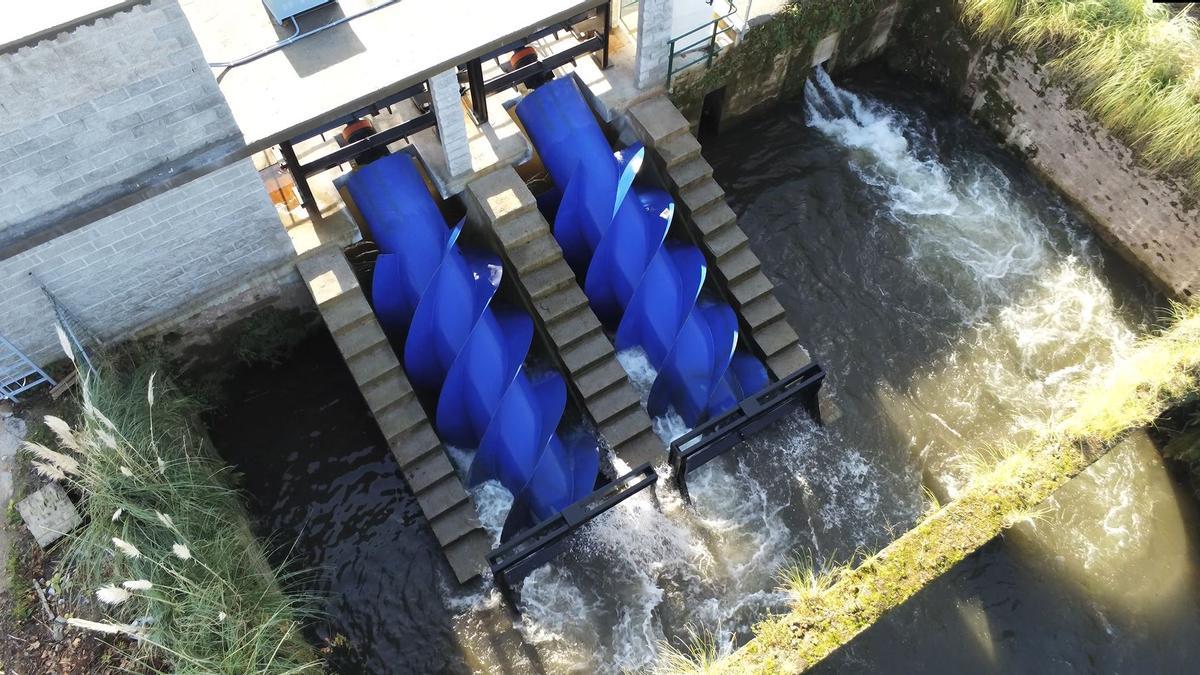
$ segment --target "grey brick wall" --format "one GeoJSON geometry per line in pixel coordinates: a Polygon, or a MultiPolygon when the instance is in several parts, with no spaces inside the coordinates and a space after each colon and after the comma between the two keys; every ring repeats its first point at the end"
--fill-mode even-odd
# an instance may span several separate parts
{"type": "Polygon", "coordinates": [[[0,240],[18,236],[33,223],[88,208],[130,190],[146,174],[234,135],[237,129],[185,17],[175,0],[155,0],[0,56],[0,200],[0,240]]]}
{"type": "Polygon", "coordinates": [[[250,160],[243,160],[0,262],[0,332],[42,364],[60,358],[49,304],[30,275],[32,271],[81,321],[103,339],[122,336],[278,267],[294,256],[292,248],[250,160]]]}
{"type": "Polygon", "coordinates": [[[672,0],[641,0],[639,7],[636,64],[636,85],[643,89],[666,85],[672,18],[672,0]]]}
{"type": "Polygon", "coordinates": [[[461,176],[472,170],[472,161],[460,95],[456,69],[452,68],[436,75],[428,80],[439,136],[445,154],[450,176],[461,176]]]}

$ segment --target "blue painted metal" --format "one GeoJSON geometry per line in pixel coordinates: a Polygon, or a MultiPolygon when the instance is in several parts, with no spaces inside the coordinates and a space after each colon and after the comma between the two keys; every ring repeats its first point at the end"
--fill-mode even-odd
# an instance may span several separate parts
{"type": "Polygon", "coordinates": [[[599,466],[599,450],[594,439],[577,433],[567,440],[556,433],[566,405],[566,384],[556,371],[534,378],[523,366],[533,335],[533,321],[526,313],[495,300],[504,268],[494,253],[462,247],[458,241],[464,223],[448,229],[410,155],[397,153],[354,170],[345,184],[380,249],[373,280],[373,308],[394,344],[403,345],[403,364],[413,386],[436,401],[435,427],[446,444],[477,450],[469,472],[471,485],[495,478],[515,496],[505,527],[505,536],[552,517],[594,490],[599,466]]]}
{"type": "Polygon", "coordinates": [[[43,383],[53,386],[57,383],[22,352],[4,337],[0,335],[0,400],[5,399],[16,401],[18,395],[30,390],[43,383]]]}
{"type": "Polygon", "coordinates": [[[738,347],[738,320],[730,305],[703,292],[708,269],[703,254],[693,246],[667,238],[674,211],[671,195],[658,188],[633,184],[645,152],[639,143],[614,154],[573,78],[559,78],[530,93],[515,108],[556,187],[556,193],[539,199],[540,207],[553,211],[554,234],[569,265],[574,269],[597,316],[614,333],[617,350],[640,346],[658,374],[648,398],[648,412],[657,417],[673,408],[690,427],[722,414],[769,383],[768,371],[759,359],[738,347]]]}

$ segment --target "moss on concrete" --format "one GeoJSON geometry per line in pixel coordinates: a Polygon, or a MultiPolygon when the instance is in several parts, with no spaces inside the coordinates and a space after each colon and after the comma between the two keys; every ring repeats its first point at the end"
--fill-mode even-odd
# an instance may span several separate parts
{"type": "Polygon", "coordinates": [[[808,65],[817,42],[830,33],[846,32],[852,50],[870,40],[875,17],[883,8],[895,4],[895,0],[841,0],[832,3],[804,0],[787,5],[768,21],[749,30],[738,44],[724,51],[709,69],[702,71],[698,69],[678,75],[669,97],[689,120],[697,121],[704,95],[722,86],[729,87],[727,98],[730,114],[743,114],[756,104],[776,97],[781,91],[785,94],[799,92],[808,74],[808,67],[798,68],[794,64],[808,65]]]}
{"type": "Polygon", "coordinates": [[[765,620],[755,627],[756,638],[731,656],[708,667],[707,673],[787,673],[803,671],[830,654],[1012,524],[1111,448],[1125,433],[1152,423],[1171,403],[1191,394],[1200,384],[1200,307],[1180,309],[1176,323],[1162,334],[1148,339],[1123,360],[1080,391],[1079,405],[1059,418],[1047,421],[1044,432],[1035,440],[1011,452],[991,470],[976,478],[959,498],[942,507],[877,554],[864,559],[856,568],[842,573],[824,592],[799,595],[791,613],[765,620]]]}

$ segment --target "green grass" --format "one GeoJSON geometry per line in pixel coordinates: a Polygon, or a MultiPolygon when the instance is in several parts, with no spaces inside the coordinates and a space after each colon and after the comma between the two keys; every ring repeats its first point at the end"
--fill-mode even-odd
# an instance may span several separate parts
{"type": "Polygon", "coordinates": [[[979,472],[958,498],[942,506],[880,552],[861,561],[852,569],[824,571],[807,562],[784,574],[796,594],[792,612],[756,624],[755,639],[729,657],[707,665],[707,672],[722,673],[800,672],[817,663],[1005,529],[1041,518],[1046,510],[1039,505],[1062,484],[1079,473],[1129,431],[1152,423],[1174,403],[1194,395],[1200,387],[1200,307],[1178,307],[1172,327],[1148,339],[1077,393],[1078,404],[1047,421],[1041,434],[1029,443],[996,454],[996,464],[979,472]]]}
{"type": "Polygon", "coordinates": [[[58,452],[36,444],[28,448],[43,474],[61,474],[84,495],[82,506],[88,524],[73,537],[64,560],[74,585],[94,595],[101,615],[73,619],[74,626],[106,633],[135,635],[146,652],[137,655],[148,668],[165,661],[177,673],[289,673],[320,670],[311,647],[300,637],[301,622],[307,618],[304,599],[284,592],[290,578],[270,568],[262,546],[251,533],[239,496],[229,482],[229,468],[217,460],[202,431],[195,424],[195,405],[165,382],[144,369],[125,378],[110,372],[82,382],[82,410],[73,429],[47,417],[60,439],[58,452]]]}
{"type": "Polygon", "coordinates": [[[712,672],[724,653],[715,636],[710,633],[699,633],[689,629],[685,638],[678,644],[664,641],[659,643],[657,661],[649,671],[654,675],[706,675],[712,672]]]}
{"type": "Polygon", "coordinates": [[[16,623],[22,623],[30,619],[33,615],[35,604],[30,583],[21,573],[21,557],[14,547],[7,555],[7,577],[6,581],[11,604],[9,611],[10,618],[16,623]]]}
{"type": "Polygon", "coordinates": [[[1037,50],[1051,59],[1046,63],[1054,75],[1069,84],[1103,124],[1124,138],[1150,168],[1181,177],[1193,189],[1200,189],[1200,31],[1195,20],[1185,12],[1173,13],[1167,6],[1138,0],[962,0],[965,17],[982,36],[1001,36],[1022,47],[1037,50]]]}

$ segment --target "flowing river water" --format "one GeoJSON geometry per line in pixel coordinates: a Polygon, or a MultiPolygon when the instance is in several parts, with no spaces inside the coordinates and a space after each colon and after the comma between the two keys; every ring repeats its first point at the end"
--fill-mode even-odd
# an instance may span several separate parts
{"type": "MultiPolygon", "coordinates": [[[[728,647],[746,639],[755,620],[788,607],[774,574],[795,555],[836,562],[883,546],[921,517],[926,486],[942,498],[952,497],[993,446],[1026,437],[1044,415],[1068,405],[1070,388],[1120,355],[1155,319],[1156,298],[1121,262],[1106,254],[1069,208],[939,97],[864,71],[843,91],[818,72],[803,101],[791,101],[706,146],[705,152],[805,345],[829,370],[828,389],[842,417],[820,429],[800,417],[783,421],[690,477],[688,505],[663,480],[656,495],[642,494],[588,525],[564,555],[533,573],[521,586],[521,618],[512,627],[489,583],[457,588],[400,476],[327,339],[315,337],[281,368],[255,368],[236,380],[233,406],[211,420],[219,447],[243,470],[265,533],[313,574],[310,590],[321,595],[327,616],[314,633],[336,645],[332,664],[344,672],[448,671],[533,672],[617,672],[652,665],[661,643],[703,634],[728,647]]],[[[1172,482],[1147,439],[1137,436],[1054,496],[1050,508],[977,553],[824,664],[834,670],[986,671],[1170,671],[1200,645],[1194,502],[1172,482]]],[[[508,501],[504,491],[485,485],[475,493],[486,525],[501,523],[508,501]]],[[[622,362],[642,387],[651,375],[637,354],[621,354],[622,362]]],[[[681,430],[660,419],[659,432],[668,438],[681,430]]]]}

